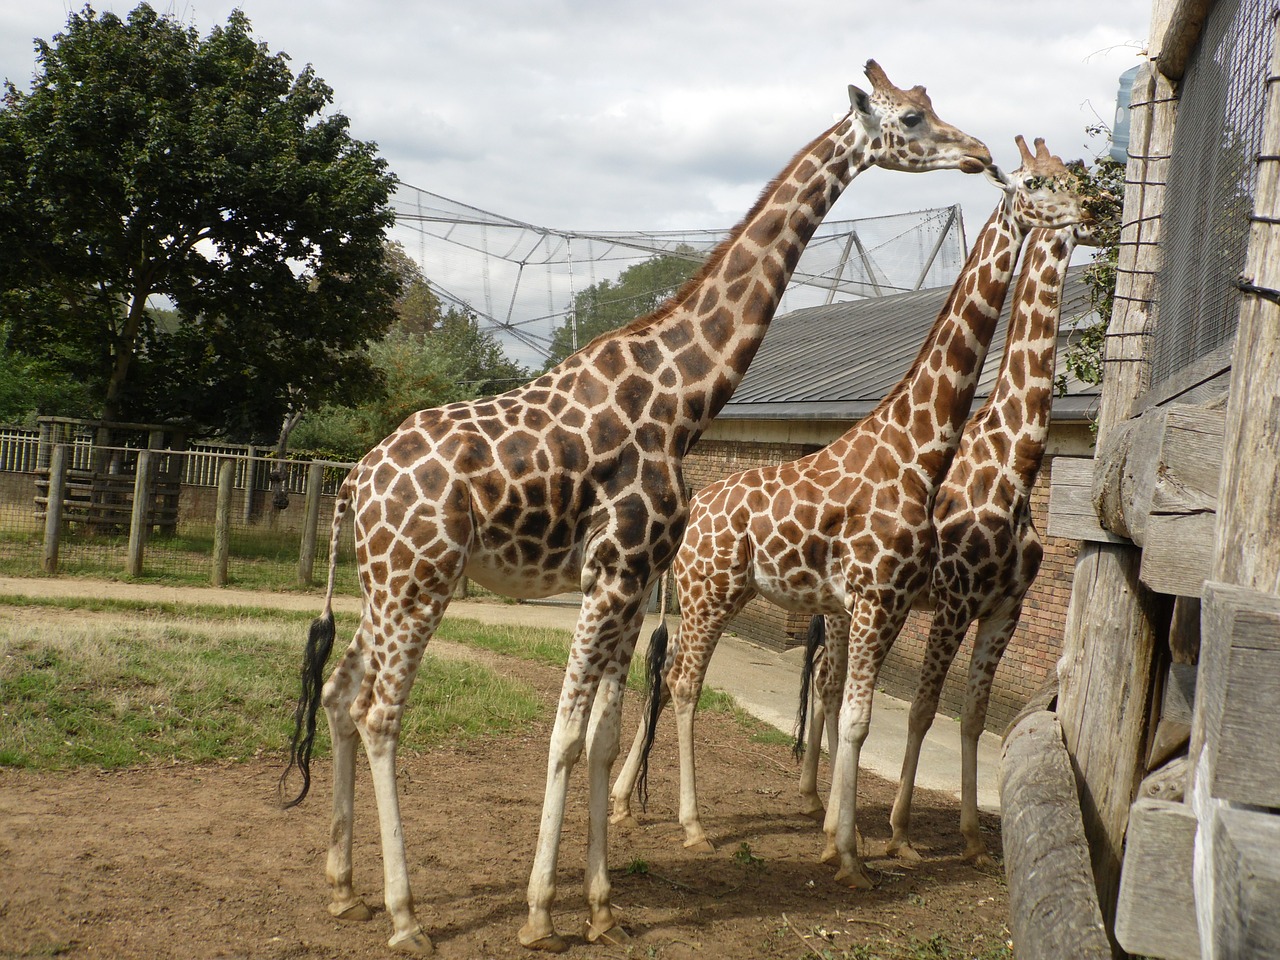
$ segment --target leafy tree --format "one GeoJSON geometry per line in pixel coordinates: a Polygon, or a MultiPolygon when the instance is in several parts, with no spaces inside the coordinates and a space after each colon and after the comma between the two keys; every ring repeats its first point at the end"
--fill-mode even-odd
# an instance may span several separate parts
{"type": "Polygon", "coordinates": [[[8,345],[8,324],[0,326],[0,424],[33,424],[37,413],[66,416],[77,416],[82,414],[88,402],[87,393],[84,386],[62,371],[49,359],[28,356],[8,345]]]}
{"type": "Polygon", "coordinates": [[[681,244],[673,253],[657,255],[622,271],[616,282],[603,280],[574,295],[567,322],[554,330],[547,369],[557,364],[575,351],[575,324],[576,328],[576,346],[581,347],[600,334],[617,328],[654,310],[675,293],[700,267],[702,258],[693,248],[681,244]]]}
{"type": "Polygon", "coordinates": [[[142,3],[125,20],[84,7],[51,42],[36,40],[37,75],[27,93],[6,80],[0,112],[0,311],[10,322],[9,348],[49,359],[62,373],[87,386],[96,414],[108,419],[185,421],[194,429],[248,439],[274,434],[285,416],[323,401],[356,399],[375,382],[363,344],[382,335],[391,321],[398,280],[384,260],[383,232],[394,219],[388,201],[394,180],[372,144],[352,139],[343,115],[327,112],[333,92],[308,66],[293,76],[286,56],[253,39],[249,20],[238,10],[205,38],[142,3]]]}
{"type": "MultiPolygon", "coordinates": [[[[1084,280],[1089,289],[1092,322],[1082,325],[1081,318],[1075,318],[1070,342],[1065,355],[1065,365],[1071,374],[1084,383],[1097,384],[1102,381],[1104,372],[1105,334],[1113,311],[1121,215],[1125,185],[1126,165],[1104,154],[1097,158],[1093,167],[1081,170],[1087,209],[1101,226],[1091,262],[1084,272],[1084,280]]],[[[1103,131],[1099,128],[1090,128],[1091,135],[1103,131]]],[[[1065,391],[1065,381],[1058,385],[1065,391]]]]}

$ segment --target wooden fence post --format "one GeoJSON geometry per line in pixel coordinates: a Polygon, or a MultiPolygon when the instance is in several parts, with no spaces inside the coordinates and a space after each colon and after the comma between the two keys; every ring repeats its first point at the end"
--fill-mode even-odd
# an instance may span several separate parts
{"type": "Polygon", "coordinates": [[[314,561],[316,556],[318,527],[322,489],[324,464],[312,460],[308,469],[306,491],[304,505],[304,515],[298,573],[299,584],[304,587],[312,585],[314,561]]]}
{"type": "Polygon", "coordinates": [[[46,506],[44,541],[43,569],[46,573],[55,574],[58,568],[58,557],[69,452],[68,445],[58,443],[53,446],[46,506]]]}
{"type": "Polygon", "coordinates": [[[229,542],[230,532],[231,504],[234,487],[235,461],[232,457],[223,458],[218,469],[212,571],[211,581],[213,586],[222,587],[228,583],[229,542]]]}
{"type": "Polygon", "coordinates": [[[149,449],[139,450],[135,479],[126,567],[127,574],[132,577],[140,576],[142,571],[144,549],[150,530],[150,508],[151,480],[155,464],[155,454],[149,449]]]}

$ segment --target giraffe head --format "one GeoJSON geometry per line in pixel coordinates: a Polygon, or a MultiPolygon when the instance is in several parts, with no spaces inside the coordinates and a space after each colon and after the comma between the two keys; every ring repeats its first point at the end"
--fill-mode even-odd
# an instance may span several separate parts
{"type": "Polygon", "coordinates": [[[1042,137],[1035,139],[1035,154],[1031,152],[1022,136],[1018,135],[1015,140],[1021,155],[1021,165],[1007,176],[993,167],[989,174],[1006,192],[1006,203],[1013,218],[1026,229],[1046,228],[1055,229],[1077,224],[1091,224],[1095,221],[1083,192],[1084,184],[1078,173],[1056,156],[1050,154],[1042,137]]]}
{"type": "Polygon", "coordinates": [[[852,114],[862,125],[868,136],[867,164],[898,171],[919,172],[943,169],[959,169],[967,173],[981,173],[993,164],[991,155],[985,144],[938,118],[923,85],[904,90],[892,84],[876,61],[869,59],[864,70],[873,87],[870,95],[853,84],[849,88],[852,114]]]}

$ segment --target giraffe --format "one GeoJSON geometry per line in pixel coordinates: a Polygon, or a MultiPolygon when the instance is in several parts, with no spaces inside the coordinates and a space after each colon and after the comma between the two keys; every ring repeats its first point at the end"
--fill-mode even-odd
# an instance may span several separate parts
{"type": "Polygon", "coordinates": [[[908,838],[913,788],[922,741],[933,720],[946,674],[971,624],[978,621],[961,722],[961,833],[965,842],[963,858],[985,866],[994,866],[979,832],[977,802],[977,743],[984,726],[994,672],[1019,622],[1023,600],[1037,573],[1044,553],[1029,510],[1031,494],[1045,452],[1054,387],[1055,355],[1062,294],[1071,253],[1078,244],[1096,245],[1097,225],[1085,223],[1058,230],[1036,230],[1028,237],[997,383],[989,399],[966,424],[956,455],[935,500],[933,511],[937,555],[930,586],[933,618],[919,681],[909,714],[908,737],[898,792],[891,813],[892,837],[885,852],[919,860],[908,838]]]}
{"type": "MultiPolygon", "coordinates": [[[[691,500],[689,520],[671,572],[680,593],[680,629],[668,671],[654,670],[651,714],[661,709],[663,681],[675,706],[681,758],[680,818],[687,848],[711,850],[698,814],[693,743],[693,719],[707,665],[725,625],[757,594],[787,609],[847,617],[848,648],[832,643],[829,660],[845,682],[839,734],[840,767],[825,825],[829,840],[823,859],[840,859],[837,881],[861,889],[871,885],[856,852],[856,763],[870,721],[870,698],[879,665],[906,616],[928,585],[933,543],[930,513],[933,497],[955,450],[1022,243],[1029,229],[1067,225],[1087,217],[1069,169],[1037,139],[1035,156],[1018,136],[1022,165],[1014,172],[910,370],[873,412],[823,450],[789,463],[741,472],[705,487],[691,500]]],[[[631,788],[656,724],[652,714],[634,745],[612,794],[614,822],[626,819],[631,788]]],[[[651,638],[650,663],[663,663],[663,631],[651,638]]]]}
{"type": "Polygon", "coordinates": [[[359,735],[369,761],[381,830],[385,903],[395,931],[388,945],[407,952],[429,953],[434,946],[417,919],[408,880],[394,767],[400,721],[421,657],[462,575],[502,594],[528,598],[581,589],[583,597],[552,730],[540,827],[527,890],[528,914],[518,938],[525,947],[558,952],[568,947],[553,925],[550,910],[569,776],[585,746],[588,772],[587,941],[617,943],[628,939],[611,907],[606,858],[608,774],[618,751],[621,697],[651,584],[676,551],[687,515],[681,459],[730,396],[758,347],[801,251],[851,178],[873,165],[906,172],[945,169],[979,174],[992,164],[986,145],[939,119],[924,88],[898,89],[875,61],[867,61],[871,93],[850,85],[850,111],[793,157],[695,277],[656,311],[597,339],[533,382],[499,396],[417,412],[367,454],[345,480],[335,505],[331,545],[350,507],[363,600],[361,624],[327,681],[321,682],[333,641],[333,556],[324,606],[308,637],[289,768],[299,772],[305,798],[317,708],[324,705],[333,740],[334,800],[326,873],[331,889],[330,913],[341,919],[367,920],[371,912],[353,888],[351,859],[355,742],[359,735]]]}

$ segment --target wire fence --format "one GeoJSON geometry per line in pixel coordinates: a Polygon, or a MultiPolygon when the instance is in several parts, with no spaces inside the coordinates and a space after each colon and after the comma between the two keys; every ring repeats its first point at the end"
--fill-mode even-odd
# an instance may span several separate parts
{"type": "MultiPolygon", "coordinates": [[[[49,528],[51,469],[50,450],[42,449],[36,431],[0,427],[0,574],[27,576],[49,572],[50,539],[56,542],[56,573],[111,578],[125,577],[183,585],[205,585],[218,582],[217,525],[219,511],[218,480],[223,464],[231,464],[230,488],[225,495],[226,585],[255,589],[290,590],[325,582],[329,558],[330,524],[336,490],[352,465],[317,461],[284,461],[250,452],[252,448],[202,443],[186,451],[102,447],[79,441],[65,445],[67,469],[75,471],[86,498],[77,499],[71,482],[56,506],[63,514],[52,537],[49,528]],[[135,473],[141,456],[153,458],[154,481],[137,573],[130,572],[131,533],[136,546],[140,538],[132,525],[135,473]],[[318,483],[315,503],[308,511],[313,482],[318,483]],[[273,489],[272,472],[277,471],[280,481],[273,489]],[[308,557],[308,536],[315,552],[308,557]]],[[[337,587],[341,593],[358,594],[350,528],[339,537],[337,587]]]]}

